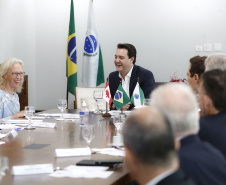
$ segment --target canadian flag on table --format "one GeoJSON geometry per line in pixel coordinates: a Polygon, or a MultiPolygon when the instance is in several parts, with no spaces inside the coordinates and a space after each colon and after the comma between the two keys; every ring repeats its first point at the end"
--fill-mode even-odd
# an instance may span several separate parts
{"type": "Polygon", "coordinates": [[[108,81],[106,83],[104,95],[104,99],[109,103],[109,107],[110,106],[112,102],[111,93],[110,95],[110,90],[109,86],[108,81]]]}

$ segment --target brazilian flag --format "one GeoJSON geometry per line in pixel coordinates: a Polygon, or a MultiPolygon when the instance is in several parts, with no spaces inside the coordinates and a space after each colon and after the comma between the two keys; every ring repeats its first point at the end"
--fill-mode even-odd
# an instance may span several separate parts
{"type": "Polygon", "coordinates": [[[115,106],[117,110],[118,110],[131,101],[130,100],[130,99],[126,93],[121,85],[121,83],[120,83],[113,99],[113,103],[115,106]]]}
{"type": "Polygon", "coordinates": [[[74,9],[73,0],[71,0],[70,20],[69,25],[69,29],[67,45],[67,49],[66,66],[66,70],[67,82],[68,92],[69,92],[74,95],[75,95],[74,89],[77,84],[77,63],[76,44],[75,28],[74,13],[74,9]]]}

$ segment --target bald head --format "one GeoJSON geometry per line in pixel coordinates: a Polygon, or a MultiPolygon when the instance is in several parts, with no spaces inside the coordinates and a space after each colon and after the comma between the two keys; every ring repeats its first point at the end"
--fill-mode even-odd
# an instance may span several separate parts
{"type": "Polygon", "coordinates": [[[151,95],[151,105],[157,108],[167,116],[170,121],[172,125],[176,135],[184,136],[189,134],[193,134],[197,133],[199,128],[198,121],[198,107],[196,99],[190,87],[186,85],[177,83],[169,83],[165,85],[163,85],[153,91],[151,95]]]}
{"type": "Polygon", "coordinates": [[[152,166],[167,166],[171,164],[171,159],[176,157],[176,154],[174,144],[174,139],[170,125],[163,116],[157,109],[150,107],[141,108],[135,111],[130,115],[125,124],[123,128],[123,135],[124,145],[129,148],[132,152],[142,164],[152,166]]]}

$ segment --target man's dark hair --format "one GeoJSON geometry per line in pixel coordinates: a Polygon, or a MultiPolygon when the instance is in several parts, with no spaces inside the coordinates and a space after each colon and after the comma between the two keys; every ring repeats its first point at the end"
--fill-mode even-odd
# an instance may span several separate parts
{"type": "Polygon", "coordinates": [[[162,166],[166,167],[170,165],[173,159],[176,155],[174,144],[174,137],[172,129],[170,124],[160,113],[158,114],[162,116],[154,116],[157,114],[152,111],[142,116],[132,115],[125,122],[123,129],[123,137],[124,145],[129,148],[138,159],[142,163],[146,165],[153,166],[162,166]]]}
{"type": "Polygon", "coordinates": [[[219,69],[215,69],[215,70],[208,71],[202,74],[201,77],[201,84],[203,85],[204,93],[210,97],[216,109],[217,109],[220,111],[226,111],[226,71],[223,71],[219,69]]]}
{"type": "Polygon", "coordinates": [[[197,56],[196,56],[190,59],[190,61],[191,68],[190,69],[190,75],[191,73],[190,77],[193,77],[196,73],[199,77],[200,79],[201,74],[204,73],[205,69],[205,59],[208,57],[204,56],[203,57],[197,56]]]}
{"type": "Polygon", "coordinates": [[[131,44],[125,43],[121,44],[123,43],[119,43],[117,46],[118,49],[127,49],[128,53],[128,56],[129,58],[134,57],[133,65],[134,63],[135,65],[136,59],[136,53],[137,55],[136,48],[131,44]]]}

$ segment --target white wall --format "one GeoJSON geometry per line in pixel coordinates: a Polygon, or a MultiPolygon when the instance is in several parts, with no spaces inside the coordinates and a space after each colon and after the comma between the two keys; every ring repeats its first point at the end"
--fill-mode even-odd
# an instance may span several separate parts
{"type": "MultiPolygon", "coordinates": [[[[149,69],[154,73],[156,81],[169,81],[172,73],[177,71],[180,78],[186,78],[186,73],[189,63],[189,59],[196,55],[208,55],[213,52],[196,52],[193,46],[208,43],[222,43],[223,47],[222,52],[225,52],[226,36],[225,38],[226,28],[225,13],[226,0],[127,0],[94,0],[94,7],[101,45],[104,63],[105,77],[115,69],[113,61],[117,43],[124,42],[133,43],[136,47],[138,52],[137,59],[137,64],[149,69]]],[[[36,109],[45,109],[56,108],[57,98],[66,98],[66,78],[65,73],[66,69],[65,65],[70,7],[70,0],[0,0],[0,62],[11,56],[19,57],[24,61],[26,74],[29,74],[29,105],[36,105],[36,109]]],[[[78,85],[82,86],[81,82],[82,70],[82,56],[87,23],[88,9],[89,0],[74,0],[76,33],[77,44],[78,78],[78,85]]],[[[70,109],[73,105],[74,97],[70,95],[70,109]]]]}

